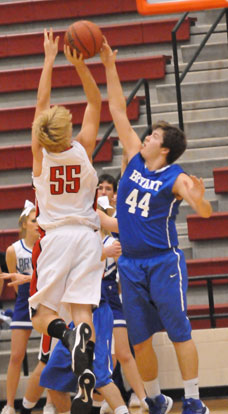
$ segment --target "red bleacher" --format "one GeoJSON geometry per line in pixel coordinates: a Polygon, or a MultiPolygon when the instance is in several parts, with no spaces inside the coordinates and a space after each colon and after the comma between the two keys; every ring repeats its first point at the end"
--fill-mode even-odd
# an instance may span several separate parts
{"type": "MultiPolygon", "coordinates": [[[[29,106],[25,107],[5,108],[0,108],[0,132],[17,130],[30,129],[31,127],[34,116],[35,108],[34,106],[29,106]]],[[[70,110],[72,114],[72,119],[73,125],[78,125],[82,122],[87,102],[78,102],[70,103],[68,102],[63,105],[70,110]]],[[[137,120],[139,115],[139,101],[136,97],[130,104],[127,109],[129,120],[137,120]]],[[[111,122],[112,120],[111,115],[109,111],[108,104],[108,100],[103,100],[102,104],[101,117],[101,122],[111,122]]]]}
{"type": "MultiPolygon", "coordinates": [[[[209,313],[209,306],[207,305],[197,305],[199,304],[195,305],[188,306],[188,316],[197,316],[208,315],[209,313]]],[[[199,319],[195,320],[191,320],[191,324],[193,329],[207,329],[211,328],[211,324],[210,319],[199,319]]],[[[228,312],[228,304],[226,303],[224,304],[215,304],[215,315],[218,314],[227,314],[228,312]]],[[[216,326],[217,328],[228,327],[228,318],[224,316],[224,318],[217,318],[216,321],[216,326]]]]}
{"type": "Polygon", "coordinates": [[[219,194],[228,193],[228,167],[223,167],[221,168],[217,168],[213,170],[214,182],[215,193],[221,193],[219,194]]]}
{"type": "MultiPolygon", "coordinates": [[[[14,170],[27,169],[32,169],[32,158],[31,145],[17,145],[15,146],[6,146],[0,147],[0,171],[14,170]]],[[[111,162],[113,157],[113,144],[117,138],[109,137],[99,151],[94,160],[94,163],[103,162],[111,162]]],[[[100,141],[99,137],[96,142],[96,146],[100,141]]]]}
{"type": "Polygon", "coordinates": [[[16,185],[2,186],[0,188],[0,197],[1,201],[0,206],[0,211],[4,211],[18,209],[22,209],[24,205],[25,200],[28,199],[32,201],[33,203],[35,200],[35,194],[31,184],[20,184],[16,185]]]}
{"type": "Polygon", "coordinates": [[[0,249],[1,251],[5,251],[9,245],[10,245],[19,239],[18,238],[19,233],[18,229],[7,229],[5,230],[0,230],[0,249]]]}
{"type": "MultiPolygon", "coordinates": [[[[135,58],[131,58],[119,59],[117,62],[117,68],[121,82],[132,81],[136,81],[140,78],[155,79],[161,79],[165,77],[165,70],[166,64],[170,62],[170,56],[158,55],[159,56],[154,56],[135,58]]],[[[0,71],[0,92],[14,92],[37,89],[42,69],[41,67],[34,67],[36,68],[18,69],[0,71]]],[[[75,86],[81,86],[81,82],[73,66],[71,65],[60,65],[54,67],[52,78],[52,88],[59,88],[75,86]]],[[[106,80],[104,68],[102,63],[98,62],[99,63],[88,63],[88,66],[96,80],[97,84],[105,84],[106,80]]]]}
{"type": "Polygon", "coordinates": [[[188,231],[188,236],[191,241],[207,240],[218,239],[223,239],[228,237],[228,212],[220,212],[216,213],[213,213],[211,217],[207,219],[205,219],[197,215],[190,215],[187,217],[188,231]]]}
{"type": "Polygon", "coordinates": [[[91,16],[98,16],[110,14],[135,12],[137,11],[136,6],[136,0],[114,0],[116,1],[98,0],[95,1],[87,0],[80,1],[76,0],[69,0],[65,1],[61,0],[27,0],[25,1],[6,3],[0,3],[0,24],[5,24],[22,23],[40,21],[64,19],[70,19],[74,18],[76,19],[91,16]]]}
{"type": "MultiPolygon", "coordinates": [[[[172,19],[155,20],[149,21],[124,23],[106,26],[100,25],[102,32],[107,39],[111,47],[115,47],[146,44],[157,44],[167,42],[171,42],[171,32],[178,21],[178,19],[170,18],[172,19]]],[[[0,56],[1,58],[5,57],[43,54],[43,32],[39,32],[35,33],[13,34],[0,36],[0,56]]],[[[183,23],[180,29],[177,33],[177,41],[185,41],[190,39],[190,25],[197,19],[189,17],[183,23]]],[[[63,42],[65,30],[54,30],[55,35],[60,37],[59,44],[59,52],[63,51],[63,42]]]]}

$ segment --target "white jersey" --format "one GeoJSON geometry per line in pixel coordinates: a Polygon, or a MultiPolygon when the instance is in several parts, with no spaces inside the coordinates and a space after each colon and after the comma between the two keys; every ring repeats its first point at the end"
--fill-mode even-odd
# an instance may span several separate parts
{"type": "Polygon", "coordinates": [[[43,149],[43,154],[42,171],[40,177],[33,177],[33,181],[36,191],[36,197],[39,209],[37,219],[38,223],[42,229],[46,230],[67,224],[81,224],[89,226],[97,230],[100,226],[99,218],[93,207],[98,180],[96,171],[91,164],[84,148],[79,142],[73,140],[71,148],[65,151],[58,153],[51,153],[43,149]]]}
{"type": "Polygon", "coordinates": [[[19,274],[20,273],[25,274],[32,275],[33,271],[32,262],[32,250],[26,246],[24,239],[21,239],[11,245],[13,246],[16,256],[16,268],[19,274]]]}

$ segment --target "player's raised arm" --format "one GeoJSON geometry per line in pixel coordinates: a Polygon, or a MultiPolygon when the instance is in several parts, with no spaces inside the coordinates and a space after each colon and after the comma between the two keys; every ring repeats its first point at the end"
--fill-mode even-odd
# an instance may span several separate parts
{"type": "MultiPolygon", "coordinates": [[[[45,55],[43,67],[39,83],[37,95],[37,100],[34,118],[34,121],[39,116],[41,112],[49,108],[50,106],[50,98],[51,90],[52,74],[53,66],[56,56],[58,52],[58,45],[59,37],[53,38],[53,32],[51,28],[49,32],[45,29],[44,32],[44,49],[45,55]]],[[[33,164],[33,173],[38,176],[40,174],[42,161],[42,148],[39,142],[33,127],[32,134],[32,142],[33,164]]]]}
{"type": "Polygon", "coordinates": [[[82,123],[81,130],[76,138],[85,148],[90,159],[92,162],[92,154],[94,150],[100,122],[101,101],[101,97],[99,89],[89,69],[85,63],[82,54],[78,57],[75,48],[72,53],[69,46],[64,45],[64,52],[66,57],[68,61],[74,65],[77,72],[81,80],[82,84],[87,100],[87,104],[82,123]]]}
{"type": "Polygon", "coordinates": [[[193,208],[195,212],[199,214],[202,217],[207,218],[211,216],[212,212],[212,208],[210,202],[204,198],[205,189],[204,184],[202,178],[198,179],[197,177],[193,176],[189,176],[183,173],[178,176],[173,188],[173,193],[182,198],[193,208]]]}
{"type": "Polygon", "coordinates": [[[109,104],[110,111],[117,131],[120,139],[123,145],[126,152],[128,161],[137,153],[140,151],[142,145],[140,140],[138,136],[133,129],[128,119],[127,114],[127,110],[126,103],[122,88],[120,82],[115,63],[117,51],[112,51],[106,40],[105,40],[103,44],[102,49],[100,55],[106,71],[107,85],[109,104]]]}

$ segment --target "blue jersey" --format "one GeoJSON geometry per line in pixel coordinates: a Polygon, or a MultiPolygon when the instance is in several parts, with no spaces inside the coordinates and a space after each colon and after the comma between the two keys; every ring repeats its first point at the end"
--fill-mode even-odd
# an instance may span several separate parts
{"type": "Polygon", "coordinates": [[[178,246],[178,240],[175,221],[179,206],[181,201],[176,199],[172,191],[173,186],[179,174],[183,172],[182,168],[176,164],[169,165],[158,170],[150,171],[146,166],[143,158],[139,152],[131,160],[127,166],[119,184],[117,200],[117,214],[119,229],[119,234],[123,255],[130,257],[148,257],[159,249],[167,249],[178,246]]]}

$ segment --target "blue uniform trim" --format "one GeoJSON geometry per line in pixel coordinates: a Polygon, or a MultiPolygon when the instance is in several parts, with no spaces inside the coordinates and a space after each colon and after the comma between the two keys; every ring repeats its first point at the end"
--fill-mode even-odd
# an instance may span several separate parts
{"type": "Polygon", "coordinates": [[[32,256],[32,250],[27,248],[24,244],[21,238],[20,241],[20,242],[24,250],[25,250],[30,253],[31,253],[32,256]]]}

